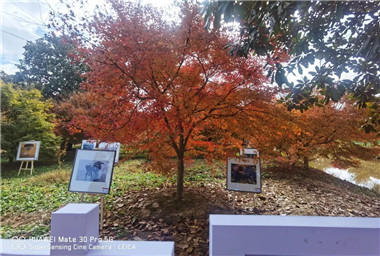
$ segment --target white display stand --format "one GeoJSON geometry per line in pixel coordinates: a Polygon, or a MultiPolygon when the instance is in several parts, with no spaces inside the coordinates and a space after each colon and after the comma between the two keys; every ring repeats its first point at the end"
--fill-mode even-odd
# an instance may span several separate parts
{"type": "Polygon", "coordinates": [[[333,256],[380,256],[380,218],[340,217],[298,216],[264,216],[242,215],[210,215],[210,220],[209,239],[210,243],[209,252],[209,256],[260,256],[264,255],[269,256],[333,256]]]}
{"type": "Polygon", "coordinates": [[[52,213],[51,228],[51,237],[45,240],[39,239],[0,239],[0,256],[70,256],[74,255],[79,256],[108,256],[115,255],[152,256],[174,256],[174,242],[134,241],[112,241],[112,239],[106,239],[103,241],[99,241],[99,204],[69,204],[64,207],[52,213]]]}

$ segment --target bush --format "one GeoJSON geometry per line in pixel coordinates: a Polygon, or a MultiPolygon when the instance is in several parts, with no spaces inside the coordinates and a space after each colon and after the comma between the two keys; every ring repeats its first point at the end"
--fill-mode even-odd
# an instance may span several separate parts
{"type": "Polygon", "coordinates": [[[46,161],[56,161],[58,156],[60,141],[60,137],[56,136],[54,132],[54,120],[55,116],[48,111],[53,107],[51,101],[44,101],[41,92],[36,89],[27,90],[15,89],[13,84],[7,84],[0,80],[1,90],[2,127],[1,136],[1,141],[2,155],[7,158],[12,162],[16,155],[19,142],[32,140],[41,141],[40,155],[39,160],[46,161]]]}

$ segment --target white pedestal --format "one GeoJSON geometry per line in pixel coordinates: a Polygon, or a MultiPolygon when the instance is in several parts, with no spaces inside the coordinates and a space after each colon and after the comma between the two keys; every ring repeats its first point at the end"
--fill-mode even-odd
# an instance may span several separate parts
{"type": "Polygon", "coordinates": [[[51,256],[60,255],[68,256],[73,255],[84,255],[88,252],[90,245],[95,245],[99,234],[99,204],[69,204],[64,207],[52,213],[51,224],[51,256]]]}

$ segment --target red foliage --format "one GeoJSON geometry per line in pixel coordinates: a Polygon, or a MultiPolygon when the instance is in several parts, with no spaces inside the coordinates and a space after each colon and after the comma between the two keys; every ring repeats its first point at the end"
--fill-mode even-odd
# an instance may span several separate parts
{"type": "Polygon", "coordinates": [[[320,156],[333,159],[335,165],[340,167],[357,164],[356,157],[363,158],[368,157],[369,148],[362,147],[358,142],[377,140],[373,134],[367,134],[359,130],[360,123],[366,113],[361,110],[356,109],[351,102],[346,100],[340,103],[333,103],[323,108],[315,107],[303,113],[296,111],[290,111],[286,110],[285,106],[279,105],[274,108],[272,112],[274,114],[272,122],[279,124],[275,126],[268,126],[269,135],[262,144],[267,144],[268,154],[280,161],[296,164],[298,162],[304,162],[306,168],[308,161],[320,156]]]}
{"type": "Polygon", "coordinates": [[[73,121],[93,137],[100,140],[119,141],[125,144],[137,144],[162,158],[174,155],[178,158],[178,172],[179,178],[186,151],[190,153],[210,152],[221,154],[231,148],[236,147],[241,144],[240,127],[232,127],[262,109],[263,101],[270,101],[272,96],[270,88],[262,86],[265,79],[262,72],[262,66],[253,58],[235,58],[226,54],[225,46],[228,42],[217,33],[208,33],[204,28],[204,23],[195,6],[186,5],[182,7],[182,22],[177,25],[167,23],[155,9],[143,6],[136,8],[135,4],[112,2],[112,6],[115,16],[98,16],[93,23],[87,24],[89,34],[98,41],[90,47],[85,44],[78,50],[80,57],[89,68],[83,89],[91,93],[93,100],[88,112],[76,116],[73,121]]]}

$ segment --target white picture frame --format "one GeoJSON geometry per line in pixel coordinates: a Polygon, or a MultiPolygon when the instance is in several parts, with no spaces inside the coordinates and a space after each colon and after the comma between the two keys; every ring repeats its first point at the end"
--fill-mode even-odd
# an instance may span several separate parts
{"type": "Polygon", "coordinates": [[[260,159],[256,158],[228,158],[227,163],[227,189],[229,190],[245,192],[257,193],[261,193],[262,189],[261,176],[260,163],[260,159]]]}
{"type": "Polygon", "coordinates": [[[114,163],[116,151],[94,150],[77,149],[76,151],[74,163],[69,185],[69,191],[76,192],[86,193],[103,194],[109,194],[112,180],[114,163]]]}
{"type": "Polygon", "coordinates": [[[82,140],[81,149],[91,150],[95,150],[96,149],[96,145],[97,141],[95,140],[82,140]]]}
{"type": "Polygon", "coordinates": [[[116,151],[115,162],[116,164],[119,160],[120,150],[120,143],[118,142],[103,142],[99,143],[98,149],[103,150],[112,150],[116,151]]]}
{"type": "Polygon", "coordinates": [[[251,156],[255,157],[259,157],[259,151],[257,149],[253,148],[242,148],[244,149],[240,149],[240,156],[246,156],[251,157],[251,156]]]}
{"type": "Polygon", "coordinates": [[[17,152],[16,161],[33,161],[38,160],[40,148],[41,141],[22,141],[24,142],[19,142],[18,150],[17,152]]]}

